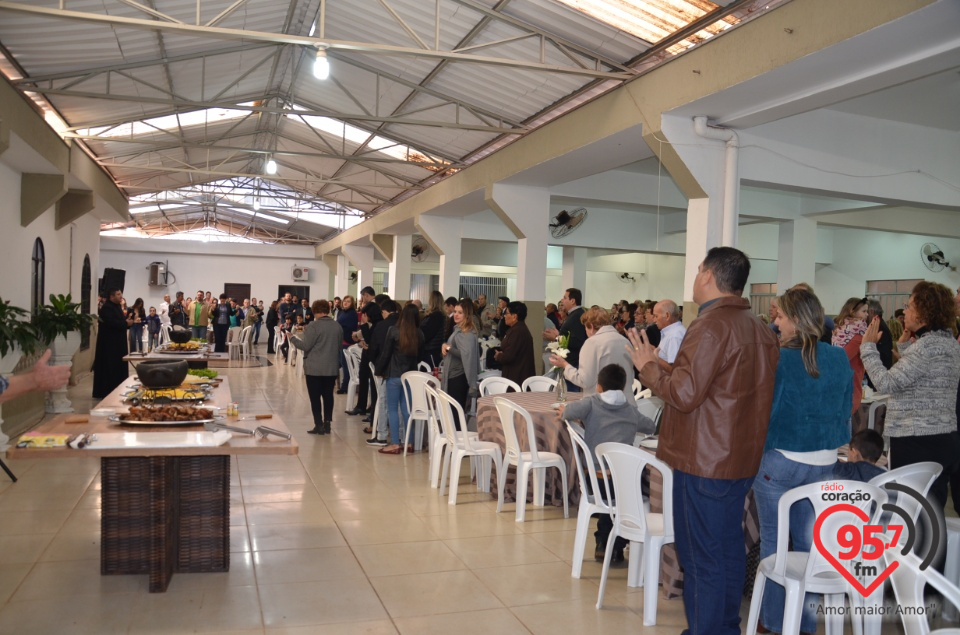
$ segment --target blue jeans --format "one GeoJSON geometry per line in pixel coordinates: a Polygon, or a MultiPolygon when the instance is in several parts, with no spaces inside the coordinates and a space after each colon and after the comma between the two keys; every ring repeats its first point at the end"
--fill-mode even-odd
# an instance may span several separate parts
{"type": "Polygon", "coordinates": [[[745,499],[754,478],[726,480],[700,477],[674,470],[674,508],[675,540],[679,561],[684,571],[684,605],[689,635],[737,635],[741,634],[739,614],[746,570],[746,559],[742,523],[745,499]]]}
{"type": "Polygon", "coordinates": [[[253,330],[253,343],[258,345],[262,322],[257,321],[253,325],[254,329],[253,330]]]}
{"type": "Polygon", "coordinates": [[[401,429],[400,414],[402,410],[403,423],[405,426],[409,416],[409,412],[402,384],[401,378],[397,377],[390,377],[386,379],[386,402],[389,421],[390,440],[391,444],[399,445],[403,445],[403,439],[401,435],[401,429]]]}
{"type": "Polygon", "coordinates": [[[339,361],[343,374],[343,378],[340,386],[340,390],[346,392],[350,381],[350,376],[349,367],[346,360],[345,351],[347,347],[346,345],[342,345],[339,354],[339,361]]]}
{"type": "MultiPolygon", "coordinates": [[[[817,466],[792,461],[776,450],[771,450],[764,453],[753,487],[759,517],[760,533],[760,559],[776,553],[777,544],[779,500],[784,493],[799,486],[829,480],[833,474],[833,465],[817,466]]],[[[814,509],[808,501],[801,501],[791,507],[790,522],[791,550],[809,552],[811,548],[814,519],[814,509]]],[[[760,623],[768,629],[778,633],[782,632],[785,597],[784,587],[767,580],[760,612],[760,623]]],[[[800,632],[815,633],[817,624],[813,607],[820,596],[808,593],[805,597],[800,632]]]]}
{"type": "Polygon", "coordinates": [[[192,331],[192,335],[194,339],[206,340],[207,326],[191,326],[192,331]]]}
{"type": "Polygon", "coordinates": [[[130,327],[129,334],[130,352],[142,352],[143,348],[142,338],[143,328],[143,324],[135,324],[130,327]]]}

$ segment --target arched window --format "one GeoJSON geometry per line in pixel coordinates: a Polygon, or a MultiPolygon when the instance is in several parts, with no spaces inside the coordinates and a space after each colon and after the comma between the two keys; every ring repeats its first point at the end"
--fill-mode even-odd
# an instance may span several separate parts
{"type": "Polygon", "coordinates": [[[44,290],[45,284],[45,252],[42,240],[37,238],[34,244],[32,256],[31,306],[32,313],[37,313],[39,307],[43,304],[45,296],[44,290]]]}
{"type": "MultiPolygon", "coordinates": [[[[81,307],[81,312],[88,314],[91,312],[91,294],[92,288],[90,259],[88,254],[86,254],[83,263],[81,277],[81,297],[80,301],[81,307]]],[[[81,350],[88,349],[90,345],[90,329],[81,331],[81,350]]]]}

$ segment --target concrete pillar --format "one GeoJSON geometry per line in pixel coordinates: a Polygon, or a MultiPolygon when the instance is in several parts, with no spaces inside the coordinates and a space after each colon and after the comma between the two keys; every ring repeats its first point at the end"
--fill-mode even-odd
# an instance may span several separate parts
{"type": "Polygon", "coordinates": [[[815,261],[817,250],[816,235],[817,223],[815,219],[804,217],[800,217],[795,220],[781,222],[779,226],[779,250],[777,280],[778,295],[784,293],[787,289],[800,282],[806,282],[813,286],[815,273],[815,261]]]}
{"type": "Polygon", "coordinates": [[[514,234],[518,240],[517,281],[517,298],[522,301],[535,301],[542,302],[545,298],[548,226],[550,219],[550,192],[545,188],[519,186],[496,183],[486,189],[486,202],[494,212],[514,234]]]}
{"type": "Polygon", "coordinates": [[[332,299],[330,280],[330,276],[331,270],[328,265],[329,260],[326,258],[316,260],[311,263],[312,268],[311,299],[313,301],[319,299],[332,299]]]}
{"type": "Polygon", "coordinates": [[[389,278],[388,287],[392,298],[400,300],[409,300],[411,291],[411,269],[412,235],[393,235],[392,248],[393,257],[389,262],[388,272],[389,278]]]}
{"type": "Polygon", "coordinates": [[[440,267],[439,291],[446,297],[459,297],[460,277],[460,271],[462,256],[462,219],[437,216],[418,215],[415,220],[415,224],[418,230],[436,251],[439,255],[440,267]]]}
{"type": "Polygon", "coordinates": [[[722,232],[723,210],[721,205],[711,204],[710,199],[705,198],[689,199],[687,214],[686,251],[683,304],[684,308],[684,322],[688,324],[697,316],[698,306],[693,300],[693,285],[700,265],[709,249],[716,246],[720,246],[722,232]]]}
{"type": "MultiPolygon", "coordinates": [[[[584,305],[590,306],[587,299],[586,283],[587,263],[587,249],[579,247],[570,247],[564,246],[563,251],[562,270],[561,277],[563,289],[574,288],[580,289],[584,294],[584,305]]],[[[558,299],[550,299],[554,302],[558,299]]]]}
{"type": "Polygon", "coordinates": [[[341,298],[349,293],[349,261],[347,257],[341,254],[336,257],[336,265],[334,283],[334,295],[341,298]]]}
{"type": "Polygon", "coordinates": [[[373,283],[373,272],[374,250],[373,246],[347,245],[341,248],[346,257],[358,272],[356,283],[357,296],[360,289],[373,283]]]}
{"type": "MultiPolygon", "coordinates": [[[[533,336],[535,344],[540,341],[540,334],[543,330],[543,321],[546,289],[547,239],[549,235],[546,229],[551,219],[549,191],[545,188],[519,186],[497,183],[487,187],[486,202],[518,239],[517,279],[516,300],[523,302],[527,307],[528,313],[525,323],[533,336]]],[[[535,353],[535,362],[538,375],[543,372],[543,356],[535,353]]],[[[583,277],[585,281],[586,249],[580,249],[583,253],[583,277]]]]}

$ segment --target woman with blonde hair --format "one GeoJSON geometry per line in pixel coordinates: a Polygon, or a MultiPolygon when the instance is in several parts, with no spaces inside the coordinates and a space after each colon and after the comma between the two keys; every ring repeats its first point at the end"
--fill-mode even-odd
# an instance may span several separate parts
{"type": "MultiPolygon", "coordinates": [[[[479,396],[478,379],[480,368],[478,330],[474,320],[474,306],[471,300],[463,299],[455,306],[453,316],[454,325],[453,332],[440,350],[444,358],[442,378],[442,389],[457,401],[463,408],[465,413],[469,411],[469,398],[479,396]]],[[[467,423],[456,420],[456,426],[458,430],[467,423]]]]}
{"type": "MultiPolygon", "coordinates": [[[[586,395],[596,392],[597,380],[600,369],[610,364],[621,366],[625,371],[628,378],[634,378],[634,366],[627,350],[627,342],[612,324],[612,319],[608,311],[600,308],[592,308],[584,311],[580,319],[588,336],[579,354],[579,367],[572,366],[564,359],[555,355],[550,356],[550,363],[562,370],[563,378],[580,387],[586,395]]],[[[624,395],[629,403],[635,403],[630,381],[624,391],[624,395]]]]}
{"type": "MultiPolygon", "coordinates": [[[[779,500],[784,493],[798,486],[828,480],[837,461],[837,450],[849,439],[848,422],[852,391],[852,371],[843,351],[820,341],[825,317],[821,303],[813,292],[794,287],[778,299],[778,315],[775,321],[780,330],[780,353],[776,374],[774,396],[764,452],[753,488],[758,510],[761,538],[760,559],[775,553],[777,544],[779,500]]],[[[782,633],[785,594],[782,586],[767,580],[760,612],[761,632],[782,633]]],[[[812,542],[813,506],[796,504],[791,511],[790,528],[794,551],[809,552],[812,542]]],[[[811,633],[817,630],[814,612],[805,610],[801,620],[800,632],[811,633]]]]}
{"type": "Polygon", "coordinates": [[[867,328],[866,320],[868,313],[868,298],[849,298],[843,306],[835,321],[835,328],[832,335],[832,344],[844,349],[853,372],[853,389],[850,416],[858,412],[862,398],[862,384],[865,372],[863,363],[860,354],[860,346],[862,342],[862,337],[867,328]]]}

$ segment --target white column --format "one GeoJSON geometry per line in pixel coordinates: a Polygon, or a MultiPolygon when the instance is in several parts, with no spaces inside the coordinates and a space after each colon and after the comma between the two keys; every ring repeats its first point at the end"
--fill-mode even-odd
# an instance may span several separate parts
{"type": "Polygon", "coordinates": [[[815,273],[815,261],[817,249],[816,238],[817,223],[815,219],[804,217],[800,217],[795,220],[781,222],[779,226],[779,251],[777,281],[778,294],[782,294],[789,288],[798,283],[803,282],[813,285],[815,273]]]}
{"type": "Polygon", "coordinates": [[[723,212],[722,206],[717,204],[711,204],[711,199],[701,198],[688,200],[684,289],[684,322],[688,323],[696,317],[698,308],[693,302],[693,284],[697,274],[699,265],[704,259],[708,250],[713,247],[720,246],[722,232],[723,212]]]}
{"type": "Polygon", "coordinates": [[[365,286],[372,285],[373,279],[373,272],[374,250],[372,246],[346,245],[342,248],[344,253],[352,265],[357,269],[358,275],[356,283],[356,288],[357,292],[365,286]]]}
{"type": "Polygon", "coordinates": [[[522,301],[542,302],[545,298],[548,225],[550,221],[550,192],[545,188],[519,186],[496,183],[487,188],[486,201],[489,206],[514,234],[518,240],[517,283],[517,298],[522,301]]]}
{"type": "Polygon", "coordinates": [[[389,262],[389,288],[391,297],[400,300],[409,300],[411,291],[411,269],[412,235],[395,235],[393,239],[392,258],[389,262]]]}
{"type": "Polygon", "coordinates": [[[331,270],[326,259],[318,259],[311,263],[313,270],[311,271],[312,281],[310,285],[311,291],[311,300],[324,299],[328,299],[332,297],[330,293],[330,274],[331,270]]]}
{"type": "Polygon", "coordinates": [[[453,218],[438,216],[418,215],[415,221],[418,230],[436,251],[440,257],[440,275],[439,290],[446,297],[459,297],[460,271],[462,255],[462,220],[458,218],[453,218]]]}
{"type": "Polygon", "coordinates": [[[334,295],[341,298],[349,293],[349,259],[344,255],[338,255],[336,258],[336,263],[334,291],[334,295]]]}
{"type": "Polygon", "coordinates": [[[581,290],[586,298],[586,291],[587,255],[588,249],[579,247],[569,247],[565,246],[563,249],[561,278],[563,289],[574,288],[581,290]]]}

